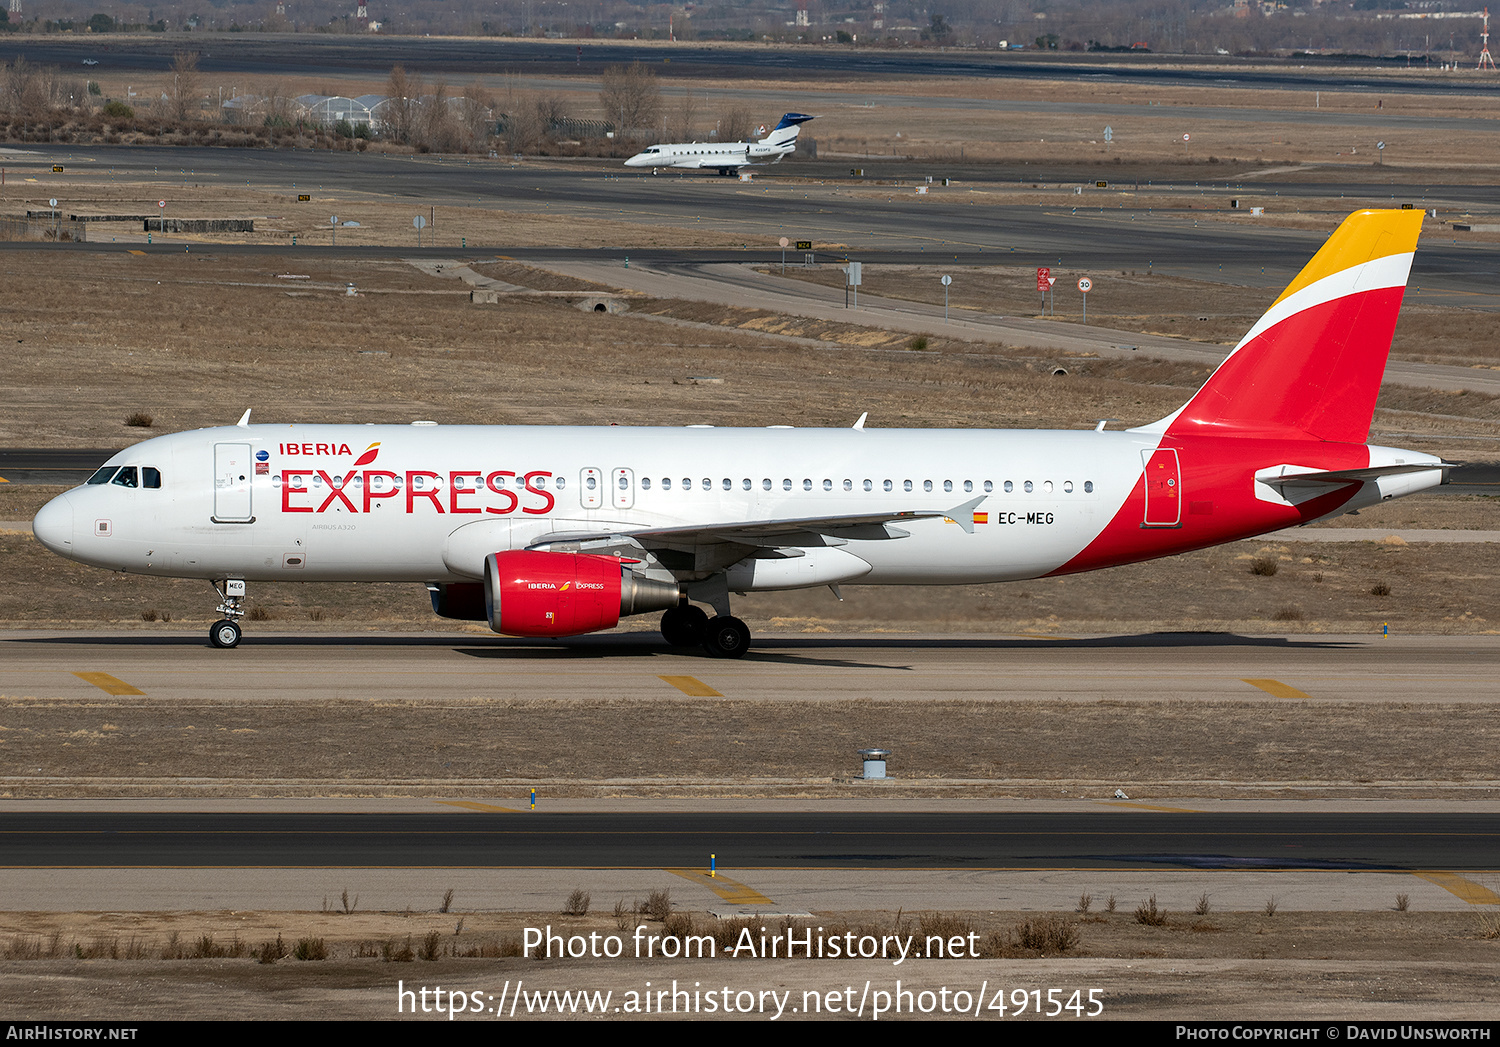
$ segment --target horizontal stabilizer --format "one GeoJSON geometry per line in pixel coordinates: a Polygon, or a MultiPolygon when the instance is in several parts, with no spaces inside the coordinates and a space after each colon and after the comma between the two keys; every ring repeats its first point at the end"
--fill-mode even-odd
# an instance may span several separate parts
{"type": "Polygon", "coordinates": [[[1289,465],[1282,465],[1257,471],[1255,478],[1257,482],[1278,486],[1312,484],[1335,485],[1366,482],[1384,477],[1441,469],[1445,472],[1453,467],[1452,463],[1442,462],[1419,462],[1327,471],[1289,465]]]}

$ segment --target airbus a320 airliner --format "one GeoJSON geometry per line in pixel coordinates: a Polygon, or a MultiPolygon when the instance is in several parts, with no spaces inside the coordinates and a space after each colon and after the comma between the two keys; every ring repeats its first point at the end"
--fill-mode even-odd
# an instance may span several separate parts
{"type": "Polygon", "coordinates": [[[1443,483],[1446,463],[1428,454],[1365,444],[1422,219],[1417,211],[1364,211],[1349,217],[1191,399],[1160,422],[1122,431],[879,430],[768,428],[764,429],[577,427],[250,425],[248,410],[237,426],[187,432],[144,441],[116,455],[84,484],[47,503],[34,519],[35,534],[46,547],[73,560],[121,572],[209,579],[221,595],[211,644],[230,649],[240,641],[247,583],[272,580],[425,582],[438,616],[481,622],[512,637],[561,637],[609,629],[625,616],[659,611],[666,642],[741,657],[752,643],[747,625],[731,614],[731,594],[822,586],[996,582],[1077,573],[1204,548],[1355,510],[1443,483]]]}

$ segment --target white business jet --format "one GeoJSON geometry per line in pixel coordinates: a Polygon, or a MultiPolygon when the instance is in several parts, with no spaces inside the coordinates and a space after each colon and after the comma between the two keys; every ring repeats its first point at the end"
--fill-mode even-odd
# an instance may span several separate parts
{"type": "Polygon", "coordinates": [[[682,143],[653,145],[626,160],[624,166],[635,167],[693,169],[717,169],[721,175],[733,175],[744,167],[778,162],[795,150],[800,126],[815,117],[788,112],[770,133],[756,141],[729,143],[682,143]]]}

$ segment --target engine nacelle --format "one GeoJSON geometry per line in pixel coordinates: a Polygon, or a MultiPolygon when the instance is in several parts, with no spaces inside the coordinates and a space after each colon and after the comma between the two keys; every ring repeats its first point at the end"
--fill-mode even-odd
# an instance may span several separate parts
{"type": "Polygon", "coordinates": [[[681,598],[677,583],[657,581],[634,572],[618,558],[586,554],[527,551],[505,551],[486,556],[484,585],[487,619],[494,632],[515,636],[556,637],[586,633],[611,628],[624,616],[675,607],[681,598]]]}

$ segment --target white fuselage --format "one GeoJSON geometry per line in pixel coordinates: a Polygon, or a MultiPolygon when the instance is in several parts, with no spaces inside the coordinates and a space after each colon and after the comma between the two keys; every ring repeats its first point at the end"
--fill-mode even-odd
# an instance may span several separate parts
{"type": "Polygon", "coordinates": [[[766,142],[714,143],[688,143],[666,144],[653,146],[627,159],[624,166],[632,167],[663,167],[687,169],[714,169],[731,170],[751,165],[775,162],[795,151],[795,141],[784,145],[778,145],[766,142]]]}
{"type": "MultiPolygon", "coordinates": [[[[181,433],[136,444],[110,460],[135,486],[103,481],[75,488],[45,506],[33,525],[44,545],[77,561],[132,573],[219,579],[453,582],[479,579],[488,553],[529,547],[568,548],[569,536],[684,529],[650,565],[687,581],[727,569],[732,592],[836,584],[945,584],[1021,579],[1161,556],[1303,522],[1307,512],[1256,482],[1257,471],[1289,462],[1279,444],[1180,445],[1169,454],[1180,470],[1170,492],[1179,516],[1152,521],[1142,508],[1144,464],[1164,442],[1160,433],[1076,431],[253,425],[181,433]],[[943,514],[964,506],[961,523],[936,515],[900,521],[883,532],[820,526],[811,540],[796,522],[900,513],[943,514]],[[778,524],[763,538],[746,538],[737,530],[764,520],[778,524]],[[720,538],[735,531],[736,557],[725,563],[720,538]],[[161,476],[157,489],[138,484],[148,468],[161,476]],[[745,557],[745,543],[759,544],[766,558],[745,557]],[[1068,566],[1088,548],[1093,559],[1068,566]]],[[[1318,514],[1340,512],[1440,483],[1439,459],[1411,452],[1340,445],[1339,468],[1396,462],[1418,463],[1423,471],[1344,484],[1318,514]]],[[[1302,452],[1290,465],[1322,467],[1302,452]]]]}
{"type": "Polygon", "coordinates": [[[903,523],[908,538],[851,541],[837,548],[870,565],[856,580],[871,583],[945,583],[1031,577],[1052,571],[1083,547],[1116,512],[1141,473],[1140,452],[1158,439],[1120,432],[492,427],[256,426],[188,432],[154,439],[119,453],[109,464],[157,468],[163,479],[159,490],[103,484],[78,487],[52,503],[37,519],[37,532],[50,547],[82,562],[138,573],[207,578],[440,581],[480,577],[484,553],[525,546],[548,533],[857,515],[870,512],[942,511],[985,495],[973,533],[939,518],[903,523]],[[470,538],[477,557],[444,562],[455,531],[467,527],[483,533],[470,538]],[[244,448],[234,469],[244,469],[246,490],[237,490],[239,473],[216,477],[215,450],[244,448]],[[378,441],[375,459],[356,470],[353,461],[378,441]]]}

